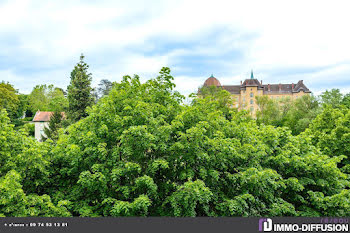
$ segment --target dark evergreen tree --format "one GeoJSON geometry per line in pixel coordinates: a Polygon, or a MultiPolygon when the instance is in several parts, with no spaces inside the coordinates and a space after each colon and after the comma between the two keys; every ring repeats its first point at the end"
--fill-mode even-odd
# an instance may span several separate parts
{"type": "Polygon", "coordinates": [[[45,136],[42,136],[42,141],[46,141],[47,139],[51,139],[55,142],[58,138],[58,131],[62,126],[63,115],[61,112],[57,111],[56,110],[50,118],[49,125],[49,127],[45,127],[44,130],[45,136]]]}
{"type": "Polygon", "coordinates": [[[88,71],[89,66],[84,62],[84,58],[83,53],[80,57],[80,62],[76,65],[71,73],[71,79],[70,84],[68,87],[68,98],[69,104],[68,113],[68,117],[70,121],[75,122],[87,116],[86,108],[92,105],[94,101],[93,93],[93,89],[91,86],[91,82],[92,80],[91,75],[88,71]]]}
{"type": "Polygon", "coordinates": [[[114,84],[110,81],[106,79],[102,79],[98,85],[99,86],[98,89],[98,93],[100,98],[104,96],[109,94],[109,92],[111,89],[113,85],[114,84]]]}

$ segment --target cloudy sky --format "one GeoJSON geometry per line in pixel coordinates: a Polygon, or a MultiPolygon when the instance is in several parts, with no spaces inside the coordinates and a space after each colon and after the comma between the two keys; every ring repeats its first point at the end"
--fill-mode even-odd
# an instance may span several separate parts
{"type": "Polygon", "coordinates": [[[71,0],[49,1],[6,1],[0,0],[0,80],[8,81],[23,93],[29,93],[36,84],[52,84],[64,88],[69,84],[69,76],[81,53],[85,55],[93,77],[93,83],[95,87],[102,78],[120,82],[123,75],[139,74],[145,80],[156,76],[163,66],[170,67],[179,91],[185,94],[193,93],[212,73],[220,80],[221,84],[236,84],[249,77],[252,68],[256,77],[266,83],[290,83],[302,80],[316,94],[331,88],[338,88],[344,92],[350,92],[350,13],[350,1],[314,1],[310,0],[276,1],[261,0],[257,1],[222,1],[218,0],[152,1],[117,0],[79,1],[71,0]]]}

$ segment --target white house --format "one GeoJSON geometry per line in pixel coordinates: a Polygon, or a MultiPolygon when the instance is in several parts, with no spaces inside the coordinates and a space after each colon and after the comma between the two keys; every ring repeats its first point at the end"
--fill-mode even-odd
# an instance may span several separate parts
{"type": "MultiPolygon", "coordinates": [[[[37,111],[33,119],[33,121],[35,125],[35,137],[38,141],[42,141],[42,136],[46,136],[44,132],[45,127],[49,128],[48,127],[50,119],[54,112],[45,112],[37,111]]],[[[65,119],[65,114],[66,113],[62,112],[62,115],[65,119]]]]}

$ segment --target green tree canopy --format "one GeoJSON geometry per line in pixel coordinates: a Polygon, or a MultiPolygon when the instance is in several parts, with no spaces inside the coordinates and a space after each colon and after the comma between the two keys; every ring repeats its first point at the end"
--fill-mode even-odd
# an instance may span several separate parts
{"type": "Polygon", "coordinates": [[[56,201],[64,198],[72,204],[69,209],[74,216],[321,216],[349,216],[349,183],[346,175],[337,166],[343,158],[342,156],[328,156],[312,145],[312,137],[305,134],[294,137],[287,128],[259,125],[244,112],[238,112],[211,96],[196,99],[190,106],[182,105],[183,96],[173,90],[173,79],[168,68],[163,68],[158,77],[141,84],[138,75],[133,78],[125,76],[122,82],[116,84],[107,97],[102,99],[90,110],[87,117],[72,125],[60,137],[50,153],[52,160],[51,181],[47,192],[56,201]]]}
{"type": "Polygon", "coordinates": [[[45,187],[48,183],[49,179],[49,170],[50,162],[47,156],[48,149],[47,145],[38,143],[34,138],[28,136],[24,130],[14,130],[14,126],[10,124],[10,122],[5,110],[0,110],[0,191],[1,195],[0,202],[0,216],[11,216],[15,217],[36,216],[72,216],[65,206],[70,203],[64,200],[53,203],[50,197],[45,192],[45,187]]]}
{"type": "MultiPolygon", "coordinates": [[[[175,86],[169,68],[163,67],[156,78],[141,84],[139,76],[124,76],[120,83],[116,83],[107,95],[86,111],[86,117],[61,130],[55,143],[50,140],[40,143],[29,137],[25,130],[14,130],[3,108],[0,113],[0,191],[2,195],[0,202],[0,216],[342,216],[350,216],[350,192],[348,156],[350,109],[341,104],[333,109],[331,105],[324,105],[321,113],[311,122],[309,128],[303,133],[294,136],[289,127],[284,127],[288,119],[295,122],[309,117],[307,108],[318,109],[312,98],[281,102],[275,106],[280,112],[275,125],[258,122],[245,111],[238,112],[233,106],[232,97],[224,90],[216,89],[193,100],[190,105],[183,105],[184,96],[173,90],[175,86]]],[[[269,101],[263,98],[260,106],[270,107],[269,101]]],[[[264,114],[273,114],[268,111],[264,114]]]]}
{"type": "Polygon", "coordinates": [[[313,144],[319,148],[326,154],[332,157],[335,156],[344,156],[348,157],[341,164],[346,165],[343,169],[349,173],[350,173],[350,108],[333,108],[328,104],[323,110],[310,125],[309,129],[307,129],[305,133],[311,137],[313,144]]]}
{"type": "Polygon", "coordinates": [[[20,104],[20,100],[16,90],[14,88],[10,83],[5,83],[3,80],[0,84],[0,109],[3,108],[7,111],[11,119],[18,117],[18,109],[20,104]]]}
{"type": "Polygon", "coordinates": [[[257,96],[256,98],[259,109],[256,114],[257,122],[259,124],[272,125],[281,127],[284,126],[288,127],[294,135],[297,135],[304,131],[309,127],[310,123],[314,120],[321,110],[319,106],[319,103],[315,97],[311,95],[305,95],[293,100],[289,98],[280,99],[280,100],[271,99],[267,96],[257,96]]]}
{"type": "Polygon", "coordinates": [[[28,97],[28,102],[30,110],[34,113],[38,111],[38,110],[43,111],[60,111],[62,112],[66,110],[68,106],[68,101],[63,92],[62,89],[54,87],[53,85],[48,85],[44,84],[46,85],[38,85],[34,87],[32,91],[28,97]]]}
{"type": "Polygon", "coordinates": [[[329,105],[333,107],[337,107],[342,103],[343,95],[340,91],[339,89],[333,89],[329,90],[331,91],[327,90],[320,95],[321,99],[321,102],[325,105],[329,105]]]}
{"type": "Polygon", "coordinates": [[[342,105],[343,105],[348,108],[350,109],[350,93],[346,93],[348,94],[344,95],[342,102],[341,101],[342,105]]]}

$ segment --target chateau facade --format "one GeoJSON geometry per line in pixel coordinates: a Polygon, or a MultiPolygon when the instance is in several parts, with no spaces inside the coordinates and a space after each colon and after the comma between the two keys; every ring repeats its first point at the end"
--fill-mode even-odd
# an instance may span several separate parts
{"type": "Polygon", "coordinates": [[[252,70],[250,79],[247,79],[239,85],[223,85],[212,75],[204,82],[204,86],[216,86],[224,89],[231,93],[232,97],[235,102],[235,107],[240,110],[242,109],[249,110],[253,116],[258,108],[255,97],[265,95],[269,96],[269,98],[277,100],[281,99],[285,97],[290,97],[292,100],[304,95],[310,95],[311,91],[307,88],[303,82],[303,80],[299,80],[295,85],[294,83],[288,84],[262,84],[262,81],[259,82],[258,80],[254,78],[253,72],[252,70]]]}

